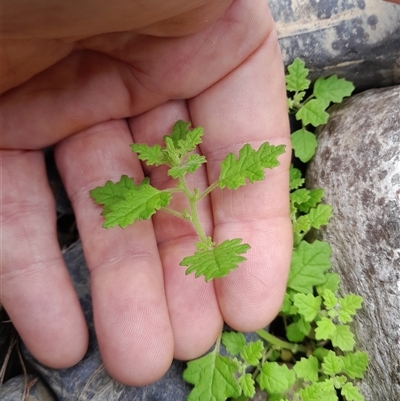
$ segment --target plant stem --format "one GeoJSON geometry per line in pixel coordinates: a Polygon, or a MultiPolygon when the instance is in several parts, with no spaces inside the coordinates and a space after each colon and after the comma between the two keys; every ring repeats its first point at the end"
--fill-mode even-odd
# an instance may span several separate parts
{"type": "Polygon", "coordinates": [[[183,215],[183,213],[178,212],[170,208],[166,207],[163,207],[159,210],[162,210],[174,216],[184,220],[186,221],[190,221],[183,215]]]}
{"type": "Polygon", "coordinates": [[[200,194],[197,198],[198,201],[202,199],[206,196],[213,190],[218,187],[219,183],[219,180],[216,181],[208,187],[205,191],[200,194]]]}
{"type": "Polygon", "coordinates": [[[263,329],[256,331],[256,333],[262,338],[273,345],[278,348],[282,348],[290,350],[293,354],[298,353],[296,352],[301,352],[305,353],[307,351],[306,347],[300,344],[295,344],[285,341],[282,340],[276,337],[265,330],[263,329]]]}
{"type": "Polygon", "coordinates": [[[207,236],[200,222],[198,215],[197,207],[197,203],[199,199],[197,190],[195,189],[193,194],[190,190],[187,185],[184,177],[180,177],[179,180],[180,186],[182,190],[188,199],[190,207],[191,221],[201,242],[207,243],[207,236]]]}

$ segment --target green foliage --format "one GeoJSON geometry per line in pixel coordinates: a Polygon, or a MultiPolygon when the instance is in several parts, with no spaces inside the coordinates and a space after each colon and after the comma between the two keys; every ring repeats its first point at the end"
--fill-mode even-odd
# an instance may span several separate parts
{"type": "MultiPolygon", "coordinates": [[[[254,396],[257,386],[267,393],[268,401],[338,401],[339,393],[344,401],[364,401],[354,380],[362,379],[368,363],[367,353],[354,350],[355,341],[349,325],[362,305],[362,298],[353,294],[338,295],[340,279],[337,274],[329,271],[331,267],[330,255],[331,249],[328,243],[317,240],[309,240],[309,233],[327,224],[332,214],[331,206],[321,203],[325,192],[321,189],[308,189],[303,187],[305,181],[301,171],[291,165],[290,172],[290,208],[293,230],[294,246],[287,288],[278,320],[286,329],[285,337],[278,337],[265,330],[256,331],[261,339],[248,342],[243,334],[232,331],[221,333],[222,344],[230,355],[231,369],[222,379],[221,387],[200,393],[198,388],[210,388],[210,376],[215,369],[214,365],[206,366],[206,362],[221,354],[219,339],[211,357],[207,355],[188,363],[191,371],[195,365],[199,371],[204,368],[203,377],[199,375],[189,399],[193,401],[226,400],[229,395],[233,401],[245,401],[254,396]],[[227,398],[219,398],[222,390],[227,398]],[[232,380],[236,381],[237,387],[233,387],[232,380]]],[[[319,78],[315,83],[312,93],[307,99],[305,94],[311,91],[308,71],[301,60],[297,59],[288,67],[289,72],[286,78],[287,90],[295,93],[287,100],[290,110],[302,124],[302,128],[292,134],[292,143],[295,155],[303,162],[310,160],[314,154],[317,145],[315,136],[306,125],[316,126],[326,123],[328,115],[325,111],[330,102],[338,103],[351,94],[354,87],[351,83],[337,77],[319,78]]],[[[240,163],[232,154],[223,161],[223,172],[220,177],[223,186],[236,188],[246,182],[264,178],[263,171],[253,169],[260,161],[263,150],[242,149],[239,155],[240,163]]],[[[272,148],[271,152],[278,156],[280,150],[272,148]]]]}
{"type": "Polygon", "coordinates": [[[247,244],[241,244],[242,239],[234,239],[232,240],[227,240],[216,246],[211,249],[199,250],[192,256],[185,257],[180,264],[183,266],[189,266],[185,273],[189,274],[195,272],[196,277],[203,275],[205,276],[205,280],[208,281],[214,278],[218,278],[226,276],[229,272],[238,267],[238,264],[247,259],[240,255],[243,254],[251,247],[247,244]]]}
{"type": "Polygon", "coordinates": [[[149,184],[148,178],[145,178],[139,185],[135,185],[132,179],[123,174],[120,181],[114,184],[109,180],[104,187],[99,187],[91,191],[90,193],[95,202],[104,205],[102,215],[106,218],[103,227],[107,228],[119,225],[122,229],[136,221],[144,219],[149,219],[156,211],[169,205],[171,198],[171,193],[160,191],[149,184]]]}
{"type": "Polygon", "coordinates": [[[289,72],[286,77],[286,88],[289,93],[288,100],[288,106],[290,114],[294,114],[296,119],[301,122],[302,128],[292,133],[292,146],[296,157],[304,163],[308,162],[314,154],[317,143],[315,135],[306,128],[309,125],[317,127],[327,122],[329,115],[326,110],[331,103],[341,103],[344,97],[350,96],[354,89],[354,85],[344,79],[340,79],[335,75],[325,78],[321,77],[317,79],[313,86],[313,91],[310,90],[311,81],[307,78],[309,71],[305,66],[305,63],[299,59],[295,59],[291,66],[287,67],[289,72]],[[306,91],[311,93],[304,101],[306,95],[306,91]]]}
{"type": "Polygon", "coordinates": [[[277,157],[283,153],[284,153],[285,145],[272,146],[266,141],[256,152],[248,143],[240,150],[238,159],[232,153],[227,156],[221,165],[221,171],[219,179],[219,188],[225,188],[236,189],[245,184],[247,178],[251,183],[264,179],[264,169],[278,166],[279,164],[277,157]]]}
{"type": "Polygon", "coordinates": [[[123,228],[137,221],[149,218],[160,209],[193,224],[192,225],[200,240],[196,244],[197,250],[194,255],[185,257],[179,265],[188,267],[186,274],[194,273],[196,277],[203,276],[206,281],[225,276],[247,258],[243,256],[251,246],[243,244],[240,238],[225,241],[218,245],[213,242],[212,238],[206,235],[198,217],[197,203],[213,190],[226,188],[235,189],[243,185],[248,181],[252,183],[264,179],[264,171],[267,167],[271,169],[279,165],[278,157],[285,152],[285,145],[274,146],[267,142],[262,144],[258,150],[253,149],[249,144],[245,144],[237,157],[233,154],[229,154],[221,164],[221,170],[219,179],[202,192],[195,188],[190,188],[186,181],[186,174],[195,172],[206,160],[205,156],[193,152],[202,141],[203,127],[190,128],[190,123],[179,120],[174,124],[171,134],[163,137],[165,146],[141,144],[132,144],[130,149],[137,154],[139,159],[149,165],[159,166],[164,165],[168,166],[167,174],[178,182],[175,188],[159,190],[151,185],[149,178],[145,178],[140,184],[136,185],[133,179],[124,175],[119,182],[115,183],[109,181],[103,186],[91,190],[90,194],[96,204],[104,205],[101,215],[106,219],[102,227],[108,228],[116,226],[123,228]],[[180,193],[186,196],[188,203],[188,208],[180,210],[173,210],[168,207],[175,193],[180,193]]]}

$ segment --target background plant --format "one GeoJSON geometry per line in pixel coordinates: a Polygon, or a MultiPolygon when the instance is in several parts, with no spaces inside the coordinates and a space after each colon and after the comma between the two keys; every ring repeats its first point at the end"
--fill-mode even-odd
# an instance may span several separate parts
{"type": "MultiPolygon", "coordinates": [[[[321,203],[324,193],[323,189],[308,189],[304,187],[304,178],[300,169],[290,166],[290,210],[293,229],[294,245],[289,277],[283,304],[278,319],[285,332],[279,337],[265,330],[256,331],[259,339],[255,341],[247,341],[243,333],[228,331],[222,333],[212,351],[199,359],[189,362],[183,378],[195,386],[188,397],[188,401],[223,401],[229,398],[236,401],[244,401],[254,396],[257,386],[266,392],[269,401],[336,401],[340,397],[347,401],[364,401],[355,382],[361,379],[368,363],[368,354],[354,349],[355,341],[349,324],[362,304],[362,298],[354,294],[338,295],[340,279],[336,273],[330,272],[331,265],[330,258],[331,250],[328,242],[307,240],[307,233],[327,224],[332,213],[332,207],[321,203]]],[[[289,68],[286,77],[289,113],[294,114],[302,127],[291,134],[294,155],[303,162],[309,161],[315,153],[317,142],[312,128],[326,123],[329,116],[325,109],[332,103],[339,103],[353,92],[354,86],[349,82],[335,76],[317,79],[311,92],[308,71],[301,60],[296,59],[289,68]]]]}

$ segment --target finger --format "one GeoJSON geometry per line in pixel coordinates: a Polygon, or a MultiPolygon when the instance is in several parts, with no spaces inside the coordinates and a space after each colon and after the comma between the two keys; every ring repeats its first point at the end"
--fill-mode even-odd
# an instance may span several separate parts
{"type": "Polygon", "coordinates": [[[129,146],[132,141],[129,130],[125,121],[109,121],[67,139],[57,146],[56,151],[57,164],[76,213],[78,227],[82,240],[86,260],[91,273],[91,279],[94,319],[99,346],[104,364],[110,375],[120,382],[130,385],[143,385],[155,381],[163,375],[171,364],[173,353],[173,339],[164,290],[162,268],[151,221],[141,221],[124,229],[117,227],[106,230],[100,226],[105,222],[100,215],[101,207],[95,206],[89,195],[89,190],[104,185],[106,180],[119,181],[121,175],[126,174],[135,178],[135,182],[140,182],[143,175],[139,161],[132,153],[129,146]]]}
{"type": "Polygon", "coordinates": [[[179,38],[157,38],[129,33],[104,35],[81,43],[82,47],[90,50],[77,51],[23,85],[4,94],[1,101],[3,140],[2,147],[8,149],[38,149],[57,142],[67,136],[104,121],[135,116],[152,109],[170,99],[182,99],[194,97],[225,76],[251,54],[259,45],[266,33],[264,19],[259,14],[259,6],[254,6],[252,1],[235,1],[224,16],[213,25],[199,33],[179,38]]]}
{"type": "Polygon", "coordinates": [[[47,2],[38,3],[34,7],[30,1],[20,1],[11,7],[8,3],[3,4],[2,11],[4,16],[3,31],[5,37],[60,39],[67,37],[86,37],[100,34],[106,32],[119,32],[146,28],[155,33],[163,32],[168,26],[175,26],[174,32],[182,26],[199,25],[202,20],[201,26],[209,19],[214,20],[226,8],[230,1],[216,1],[199,0],[188,2],[184,0],[175,0],[166,2],[157,0],[147,0],[145,8],[141,2],[121,0],[114,1],[112,6],[105,0],[96,1],[86,0],[78,3],[73,2],[53,1],[51,8],[47,2]]]}
{"type": "MultiPolygon", "coordinates": [[[[269,323],[279,310],[283,296],[290,262],[292,241],[291,225],[289,217],[288,170],[290,159],[290,145],[283,68],[275,33],[272,29],[261,47],[255,52],[239,67],[225,78],[194,99],[189,104],[194,125],[204,124],[206,134],[201,148],[208,160],[208,174],[211,183],[218,178],[221,162],[229,152],[237,153],[244,143],[249,143],[257,149],[265,140],[273,144],[286,144],[286,154],[279,157],[280,167],[267,171],[265,180],[233,191],[227,190],[215,191],[212,195],[215,228],[214,235],[218,243],[226,239],[239,237],[252,246],[246,255],[247,261],[225,278],[215,282],[220,307],[226,322],[236,329],[244,331],[252,331],[269,323]]],[[[269,15],[267,23],[271,30],[273,26],[271,17],[264,9],[264,15],[269,15]]]]}
{"type": "Polygon", "coordinates": [[[80,305],[63,260],[57,240],[55,207],[54,200],[47,181],[42,152],[36,151],[32,152],[2,151],[1,156],[2,165],[1,202],[1,256],[0,287],[1,301],[25,344],[36,359],[48,366],[55,368],[66,368],[78,362],[86,352],[88,339],[86,324],[80,305]]]}
{"type": "MultiPolygon", "coordinates": [[[[213,284],[205,282],[204,278],[196,279],[193,275],[186,275],[183,267],[179,265],[183,258],[195,252],[195,243],[199,241],[192,224],[160,210],[153,218],[156,236],[164,271],[164,282],[171,324],[174,335],[174,357],[178,359],[192,359],[203,354],[211,347],[221,330],[223,322],[216,297],[213,284]]],[[[169,134],[174,123],[181,118],[189,122],[190,118],[185,101],[171,101],[138,117],[130,119],[129,125],[135,142],[141,143],[166,145],[162,142],[163,135],[169,134]]],[[[154,168],[145,167],[145,172],[151,179],[151,183],[159,189],[176,188],[178,182],[167,176],[165,165],[154,168]]],[[[213,227],[210,202],[207,198],[198,205],[198,213],[203,226],[207,234],[211,236],[213,227]]],[[[192,175],[188,174],[186,178],[189,187],[205,190],[208,184],[205,168],[201,168],[192,175]]],[[[188,200],[181,194],[175,194],[169,207],[179,212],[185,209],[189,209],[188,200]]]]}

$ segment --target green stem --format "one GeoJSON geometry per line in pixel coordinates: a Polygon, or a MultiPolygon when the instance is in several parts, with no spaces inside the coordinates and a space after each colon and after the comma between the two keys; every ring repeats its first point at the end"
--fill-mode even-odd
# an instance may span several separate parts
{"type": "Polygon", "coordinates": [[[198,215],[197,207],[197,203],[199,199],[198,195],[197,190],[194,190],[194,193],[191,192],[186,183],[184,177],[180,177],[179,180],[180,186],[182,190],[188,199],[190,207],[191,221],[201,242],[207,243],[207,236],[200,222],[198,215]]]}
{"type": "Polygon", "coordinates": [[[282,348],[290,350],[293,354],[298,353],[296,352],[301,352],[305,353],[307,351],[306,347],[300,344],[294,344],[280,339],[271,334],[267,331],[263,329],[256,331],[256,333],[262,338],[273,345],[278,348],[282,348]]]}
{"type": "Polygon", "coordinates": [[[219,186],[219,180],[216,181],[208,187],[205,191],[200,194],[197,198],[198,201],[202,199],[206,196],[213,190],[219,186]]]}
{"type": "Polygon", "coordinates": [[[162,210],[174,216],[184,220],[187,221],[188,221],[188,218],[185,217],[183,213],[180,213],[170,208],[166,207],[163,207],[159,210],[162,210]]]}

